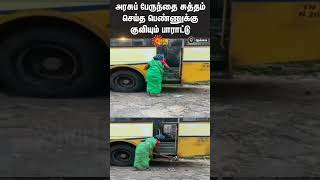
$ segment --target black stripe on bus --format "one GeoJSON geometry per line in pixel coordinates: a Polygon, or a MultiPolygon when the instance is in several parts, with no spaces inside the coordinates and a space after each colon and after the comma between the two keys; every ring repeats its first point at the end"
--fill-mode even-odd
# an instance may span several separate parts
{"type": "Polygon", "coordinates": [[[16,11],[14,10],[0,10],[0,15],[7,15],[12,13],[16,11]]]}
{"type": "MultiPolygon", "coordinates": [[[[147,138],[150,138],[148,137],[142,137],[140,138],[126,138],[120,139],[122,138],[118,139],[113,139],[115,140],[119,141],[122,140],[143,140],[147,138]]],[[[109,140],[113,141],[114,140],[112,139],[109,140]]]]}
{"type": "Polygon", "coordinates": [[[210,138],[210,136],[194,136],[196,135],[192,136],[186,136],[188,135],[184,136],[178,136],[178,138],[210,138]]]}
{"type": "Polygon", "coordinates": [[[111,67],[114,66],[129,65],[138,65],[149,64],[146,62],[144,63],[135,63],[123,64],[111,65],[111,67]]]}
{"type": "Polygon", "coordinates": [[[183,62],[208,62],[209,64],[210,60],[183,60],[183,62]]]}

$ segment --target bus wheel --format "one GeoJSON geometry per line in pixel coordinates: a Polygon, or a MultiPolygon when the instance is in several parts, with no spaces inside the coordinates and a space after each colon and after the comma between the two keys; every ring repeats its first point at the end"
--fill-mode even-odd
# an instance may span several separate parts
{"type": "Polygon", "coordinates": [[[121,166],[132,166],[134,162],[135,150],[135,148],[131,146],[127,145],[115,145],[111,147],[110,156],[111,154],[111,163],[112,165],[121,166]]]}
{"type": "Polygon", "coordinates": [[[106,50],[98,41],[94,40],[85,33],[78,33],[73,30],[59,27],[35,27],[22,30],[9,36],[1,44],[3,47],[0,52],[0,77],[2,82],[11,90],[24,95],[51,97],[64,96],[81,96],[96,91],[100,88],[106,87],[106,59],[107,55],[106,50]]]}
{"type": "Polygon", "coordinates": [[[143,90],[145,86],[145,82],[143,77],[137,73],[133,71],[127,70],[120,70],[111,74],[110,79],[110,86],[113,91],[122,92],[136,92],[141,91],[143,90]]]}

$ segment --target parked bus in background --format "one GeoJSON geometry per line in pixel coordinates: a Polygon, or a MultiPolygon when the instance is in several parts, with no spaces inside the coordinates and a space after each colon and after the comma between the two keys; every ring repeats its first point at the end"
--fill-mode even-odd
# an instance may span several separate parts
{"type": "Polygon", "coordinates": [[[237,66],[251,66],[261,64],[269,64],[320,61],[320,54],[318,42],[320,41],[320,1],[311,1],[297,0],[293,1],[281,0],[274,1],[266,0],[218,0],[213,3],[216,7],[211,7],[217,10],[213,14],[213,18],[211,23],[213,42],[212,60],[215,73],[219,72],[232,73],[232,67],[237,66]]]}
{"type": "Polygon", "coordinates": [[[45,1],[35,0],[0,0],[0,83],[11,91],[26,95],[45,96],[66,96],[83,95],[94,90],[102,89],[106,89],[106,85],[107,63],[109,58],[107,42],[108,42],[109,20],[109,0],[68,0],[64,1],[56,0],[45,1]]]}
{"type": "Polygon", "coordinates": [[[210,155],[210,118],[190,118],[153,119],[115,118],[111,119],[110,130],[110,146],[111,164],[119,166],[128,166],[133,164],[134,160],[136,146],[146,138],[155,136],[160,137],[160,145],[156,152],[156,157],[167,156],[177,156],[182,158],[191,157],[201,157],[210,155]]]}

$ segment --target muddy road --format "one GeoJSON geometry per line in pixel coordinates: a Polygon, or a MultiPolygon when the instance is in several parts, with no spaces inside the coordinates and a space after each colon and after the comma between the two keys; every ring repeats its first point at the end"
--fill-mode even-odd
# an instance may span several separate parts
{"type": "Polygon", "coordinates": [[[163,87],[163,95],[160,97],[150,97],[147,93],[143,92],[135,93],[122,93],[114,92],[110,91],[110,111],[111,117],[163,117],[178,117],[182,116],[187,117],[197,117],[197,118],[210,116],[210,86],[202,86],[167,87],[163,87]]]}
{"type": "Polygon", "coordinates": [[[106,97],[79,98],[69,99],[51,99],[29,98],[8,95],[0,89],[0,140],[1,144],[0,153],[0,175],[6,177],[17,176],[24,177],[49,176],[53,177],[70,176],[104,176],[108,173],[107,168],[107,147],[108,145],[106,140],[108,135],[106,120],[108,114],[106,97]]]}
{"type": "Polygon", "coordinates": [[[214,94],[212,108],[212,115],[214,122],[213,135],[214,139],[213,143],[214,150],[212,166],[212,175],[215,176],[274,176],[282,176],[286,177],[295,176],[303,177],[308,176],[320,176],[320,170],[320,76],[271,76],[273,77],[259,76],[243,75],[237,77],[233,80],[216,80],[214,88],[214,94]]]}
{"type": "Polygon", "coordinates": [[[162,179],[175,180],[202,180],[209,179],[210,175],[210,160],[199,159],[189,160],[185,159],[181,159],[176,162],[170,162],[166,160],[162,160],[152,161],[150,164],[150,171],[138,171],[131,167],[122,167],[110,166],[110,180],[142,180],[151,179],[158,180],[162,179]]]}

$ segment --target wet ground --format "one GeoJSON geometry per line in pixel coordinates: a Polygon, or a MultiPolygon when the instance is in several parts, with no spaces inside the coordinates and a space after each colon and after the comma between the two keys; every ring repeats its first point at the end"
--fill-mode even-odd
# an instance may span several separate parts
{"type": "Polygon", "coordinates": [[[43,176],[59,177],[64,176],[106,176],[108,172],[107,168],[109,156],[107,156],[107,127],[106,119],[108,114],[106,97],[101,97],[65,99],[51,99],[29,98],[14,96],[9,96],[0,89],[0,140],[1,144],[0,151],[0,175],[6,177],[15,176],[26,177],[43,176]]]}
{"type": "Polygon", "coordinates": [[[280,176],[289,177],[296,176],[300,177],[320,175],[320,76],[268,76],[261,76],[241,75],[232,80],[216,80],[214,87],[214,96],[212,107],[212,117],[214,121],[214,128],[213,133],[214,141],[214,160],[212,163],[212,176],[240,176],[244,177],[255,176],[280,176]]]}
{"type": "Polygon", "coordinates": [[[164,88],[162,97],[150,97],[147,93],[143,92],[137,93],[126,93],[110,92],[110,111],[111,117],[174,117],[178,117],[182,116],[187,117],[210,117],[210,86],[199,85],[197,86],[171,87],[164,88]]]}
{"type": "Polygon", "coordinates": [[[173,180],[202,180],[209,179],[210,175],[210,160],[197,159],[189,160],[185,159],[181,159],[176,162],[171,162],[164,160],[157,161],[151,162],[149,171],[138,171],[131,167],[123,167],[111,166],[110,169],[111,180],[142,180],[151,179],[158,180],[162,179],[173,180]]]}

